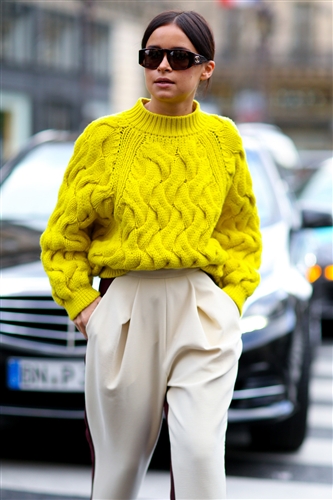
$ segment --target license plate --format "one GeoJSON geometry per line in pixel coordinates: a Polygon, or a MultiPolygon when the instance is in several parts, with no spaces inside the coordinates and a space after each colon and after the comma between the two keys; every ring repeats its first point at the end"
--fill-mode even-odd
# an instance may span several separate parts
{"type": "Polygon", "coordinates": [[[35,358],[9,358],[7,366],[7,384],[9,388],[13,390],[30,391],[61,392],[84,392],[84,371],[85,369],[84,362],[80,360],[54,360],[35,358]]]}

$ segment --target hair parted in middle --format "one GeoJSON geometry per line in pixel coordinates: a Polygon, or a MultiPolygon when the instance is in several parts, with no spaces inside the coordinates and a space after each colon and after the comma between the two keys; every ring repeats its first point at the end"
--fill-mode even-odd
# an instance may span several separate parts
{"type": "Polygon", "coordinates": [[[160,27],[171,24],[176,24],[185,34],[196,49],[198,54],[205,56],[209,60],[214,60],[215,52],[215,43],[212,31],[206,20],[198,13],[194,11],[175,11],[171,10],[160,13],[151,20],[144,33],[141,44],[141,48],[146,48],[147,41],[155,30],[160,27]]]}

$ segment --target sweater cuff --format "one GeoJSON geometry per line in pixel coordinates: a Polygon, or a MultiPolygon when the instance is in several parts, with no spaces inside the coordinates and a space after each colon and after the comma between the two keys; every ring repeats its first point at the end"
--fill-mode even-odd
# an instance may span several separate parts
{"type": "Polygon", "coordinates": [[[241,316],[242,312],[242,309],[245,302],[248,297],[244,289],[239,286],[228,285],[224,287],[223,286],[222,290],[229,295],[230,298],[234,301],[238,308],[241,316]]]}
{"type": "Polygon", "coordinates": [[[73,292],[73,297],[65,302],[64,306],[67,312],[70,319],[72,320],[76,318],[80,312],[91,304],[96,298],[100,296],[100,293],[92,287],[90,286],[84,289],[80,289],[74,293],[73,292]]]}

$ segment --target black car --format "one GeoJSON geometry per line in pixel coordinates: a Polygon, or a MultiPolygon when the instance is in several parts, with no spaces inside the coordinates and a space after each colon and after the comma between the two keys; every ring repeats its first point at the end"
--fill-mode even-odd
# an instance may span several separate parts
{"type": "MultiPolygon", "coordinates": [[[[55,204],[59,185],[73,148],[73,138],[66,134],[49,131],[35,136],[22,154],[3,167],[1,188],[2,206],[2,236],[1,337],[0,380],[1,386],[1,416],[50,417],[82,419],[84,411],[84,367],[85,341],[63,310],[51,298],[50,287],[39,260],[39,237],[55,204]]],[[[293,230],[290,204],[275,166],[270,158],[253,139],[245,137],[245,146],[259,208],[263,238],[263,257],[261,269],[261,284],[246,303],[241,321],[244,349],[240,362],[239,373],[229,414],[229,422],[246,424],[251,431],[253,442],[260,447],[294,450],[301,444],[305,435],[307,418],[311,335],[309,330],[308,307],[312,287],[289,259],[290,235],[293,230]]],[[[98,287],[98,278],[93,285],[98,287]]]]}
{"type": "Polygon", "coordinates": [[[306,277],[313,287],[313,294],[310,303],[312,327],[320,339],[324,322],[332,325],[325,330],[332,333],[333,307],[333,230],[332,226],[333,204],[333,156],[318,165],[314,173],[304,186],[298,197],[298,202],[304,214],[308,219],[307,226],[313,226],[299,234],[295,246],[295,259],[300,270],[306,277]],[[313,212],[317,214],[315,222],[311,224],[311,219],[313,212]],[[321,214],[321,224],[318,228],[318,214],[321,214]]]}

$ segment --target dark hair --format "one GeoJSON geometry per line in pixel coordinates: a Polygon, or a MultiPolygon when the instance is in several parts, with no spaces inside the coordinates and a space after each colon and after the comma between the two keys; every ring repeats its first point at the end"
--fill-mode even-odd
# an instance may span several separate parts
{"type": "Polygon", "coordinates": [[[159,14],[153,18],[147,27],[142,39],[141,47],[145,48],[148,40],[153,32],[159,27],[171,24],[176,24],[184,33],[189,39],[199,54],[204,56],[209,60],[213,60],[215,53],[215,43],[212,31],[206,20],[199,14],[193,11],[167,11],[159,14]]]}

